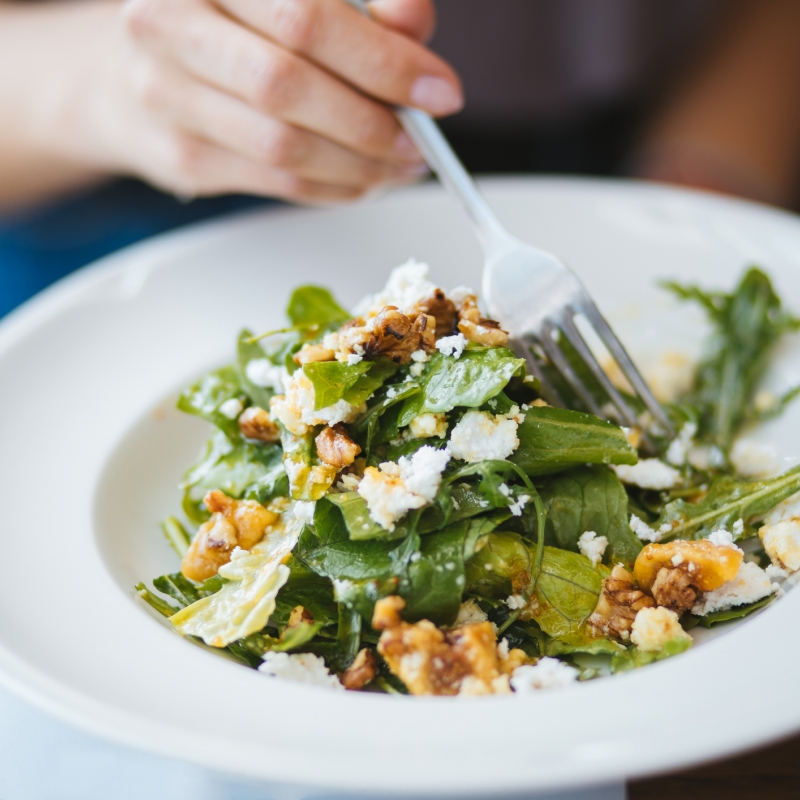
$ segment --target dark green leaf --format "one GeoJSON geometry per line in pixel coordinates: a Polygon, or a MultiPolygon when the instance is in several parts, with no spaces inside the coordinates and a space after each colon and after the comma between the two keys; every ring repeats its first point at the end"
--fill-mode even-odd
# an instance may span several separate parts
{"type": "Polygon", "coordinates": [[[350,315],[336,301],[329,290],[322,287],[311,285],[307,285],[296,288],[291,295],[286,314],[293,326],[300,327],[307,327],[316,326],[321,329],[334,325],[338,325],[350,319],[350,315]]]}
{"type": "Polygon", "coordinates": [[[304,365],[303,370],[313,385],[315,394],[315,409],[323,408],[334,404],[343,398],[348,390],[366,373],[370,370],[371,362],[364,361],[351,365],[336,361],[327,362],[312,362],[304,365]]]}
{"type": "Polygon", "coordinates": [[[236,371],[240,385],[249,397],[252,404],[268,410],[270,400],[274,393],[272,389],[259,386],[253,383],[247,376],[246,368],[251,361],[267,359],[267,354],[261,345],[253,340],[253,333],[247,329],[243,329],[240,333],[237,342],[237,348],[236,371]]]}
{"type": "Polygon", "coordinates": [[[184,412],[202,417],[216,426],[234,440],[238,440],[240,436],[237,419],[231,419],[220,412],[220,405],[231,399],[247,400],[236,371],[233,367],[226,367],[207,374],[196,383],[182,392],[176,406],[184,412]]]}
{"type": "Polygon", "coordinates": [[[495,530],[482,541],[476,553],[468,562],[466,568],[466,589],[471,593],[486,597],[504,599],[510,595],[519,593],[529,588],[532,578],[533,563],[529,544],[517,533],[495,530]]]}

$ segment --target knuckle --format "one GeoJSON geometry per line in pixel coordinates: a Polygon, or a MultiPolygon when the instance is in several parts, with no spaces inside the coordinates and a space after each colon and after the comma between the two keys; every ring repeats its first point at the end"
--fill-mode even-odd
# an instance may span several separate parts
{"type": "Polygon", "coordinates": [[[259,108],[269,113],[280,113],[286,105],[288,96],[291,92],[296,72],[296,67],[292,57],[279,53],[273,53],[266,58],[257,71],[254,80],[254,100],[259,108]]]}
{"type": "Polygon", "coordinates": [[[302,52],[312,49],[316,40],[319,23],[319,11],[315,0],[276,0],[273,12],[273,25],[275,38],[290,49],[302,52]]]}
{"type": "Polygon", "coordinates": [[[290,169],[303,159],[301,137],[298,131],[287,125],[277,125],[267,136],[262,139],[260,148],[263,161],[269,166],[279,169],[290,169]]]}
{"type": "Polygon", "coordinates": [[[353,132],[355,146],[363,152],[374,153],[383,151],[390,140],[390,132],[396,125],[388,114],[386,116],[376,109],[372,113],[368,113],[354,123],[353,132]]]}
{"type": "Polygon", "coordinates": [[[169,169],[179,182],[193,187],[197,185],[202,166],[202,148],[199,142],[192,137],[180,131],[175,131],[167,138],[166,147],[166,157],[169,169]]]}
{"type": "Polygon", "coordinates": [[[127,0],[122,9],[122,18],[126,31],[136,39],[144,39],[156,33],[160,26],[159,21],[162,11],[162,0],[127,0]]]}

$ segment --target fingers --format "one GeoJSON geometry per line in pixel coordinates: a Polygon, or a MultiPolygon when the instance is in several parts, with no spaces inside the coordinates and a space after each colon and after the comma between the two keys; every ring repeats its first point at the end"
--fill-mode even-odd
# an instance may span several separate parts
{"type": "Polygon", "coordinates": [[[392,30],[423,43],[429,41],[434,32],[436,21],[435,11],[431,0],[371,0],[368,7],[371,17],[384,27],[392,30]]]}
{"type": "Polygon", "coordinates": [[[449,65],[417,42],[400,33],[387,29],[343,2],[328,0],[218,0],[221,6],[235,17],[281,46],[318,64],[364,92],[387,103],[419,107],[435,115],[443,115],[457,112],[463,105],[463,97],[459,79],[449,65]]]}
{"type": "Polygon", "coordinates": [[[144,105],[172,124],[220,146],[261,166],[283,171],[307,180],[362,190],[381,183],[410,181],[425,173],[425,166],[413,164],[398,165],[363,157],[311,132],[276,120],[258,112],[239,99],[195,81],[177,68],[154,68],[151,64],[149,72],[140,79],[139,92],[144,105]]]}
{"type": "MultiPolygon", "coordinates": [[[[140,0],[129,8],[128,27],[135,37],[152,51],[177,62],[201,80],[241,99],[261,113],[323,137],[362,156],[395,164],[420,163],[420,156],[387,107],[365,96],[319,67],[256,34],[208,7],[177,2],[164,3],[159,0],[140,0]]],[[[381,27],[368,20],[363,20],[376,29],[381,27]]]]}

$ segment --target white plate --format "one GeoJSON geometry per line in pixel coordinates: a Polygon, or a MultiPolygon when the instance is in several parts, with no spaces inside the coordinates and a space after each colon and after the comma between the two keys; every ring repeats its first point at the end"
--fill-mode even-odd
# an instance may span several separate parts
{"type": "MultiPolygon", "coordinates": [[[[346,305],[382,285],[389,269],[412,256],[428,261],[441,285],[479,284],[480,252],[459,209],[434,185],[396,193],[376,202],[346,209],[265,211],[194,228],[131,248],[62,282],[0,324],[0,485],[3,491],[0,597],[0,672],[2,680],[54,714],[120,742],[254,777],[370,792],[493,793],[585,786],[683,765],[761,743],[800,728],[800,683],[795,675],[800,646],[800,592],[795,592],[738,628],[680,657],[630,674],[531,696],[454,700],[339,693],[266,678],[183,641],[135,600],[132,586],[178,566],[157,528],[159,519],[178,508],[177,482],[205,435],[206,425],[172,411],[170,397],[188,379],[231,358],[236,333],[243,324],[262,331],[279,325],[287,295],[298,284],[315,281],[331,286],[346,305]]],[[[656,287],[656,279],[669,277],[729,288],[747,263],[763,263],[790,304],[799,309],[800,224],[795,217],[743,202],[658,187],[607,182],[528,180],[487,182],[487,196],[512,231],[565,257],[636,352],[697,345],[700,315],[677,309],[656,287]]],[[[796,407],[762,435],[785,455],[800,453],[800,411],[796,407]]],[[[800,376],[796,348],[786,347],[772,381],[789,385],[800,376]]]]}

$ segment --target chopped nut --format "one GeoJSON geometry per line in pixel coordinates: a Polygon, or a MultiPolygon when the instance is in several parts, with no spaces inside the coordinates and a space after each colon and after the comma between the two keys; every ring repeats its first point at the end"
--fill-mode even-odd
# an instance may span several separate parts
{"type": "Polygon", "coordinates": [[[734,578],[743,559],[743,552],[736,547],[718,546],[707,539],[695,541],[677,540],[662,544],[649,544],[643,548],[635,562],[634,573],[641,588],[646,591],[651,591],[657,576],[662,568],[673,568],[685,570],[691,574],[691,584],[700,591],[711,591],[734,578]]]}
{"type": "Polygon", "coordinates": [[[679,615],[693,606],[699,593],[697,589],[692,585],[692,576],[686,568],[687,563],[672,568],[664,567],[660,569],[651,588],[652,595],[658,605],[670,609],[679,615]]]}
{"type": "Polygon", "coordinates": [[[313,624],[314,618],[312,614],[300,604],[292,609],[287,624],[287,628],[297,627],[299,624],[304,623],[313,624]]]}
{"type": "Polygon", "coordinates": [[[212,518],[202,525],[183,558],[181,568],[182,573],[191,580],[202,581],[216,575],[221,566],[230,561],[230,555],[234,548],[250,549],[262,539],[268,527],[278,520],[279,514],[266,508],[254,501],[238,501],[226,496],[222,491],[215,490],[208,493],[204,499],[207,508],[212,514],[212,518]]]}
{"type": "Polygon", "coordinates": [[[347,430],[343,423],[338,423],[333,426],[326,426],[320,434],[315,439],[318,457],[325,463],[338,469],[352,465],[361,451],[361,447],[351,439],[347,430]]]}
{"type": "Polygon", "coordinates": [[[420,349],[431,350],[435,349],[435,319],[421,312],[412,320],[393,306],[385,306],[378,315],[365,322],[361,319],[352,320],[344,325],[339,332],[340,356],[344,361],[349,354],[357,354],[368,360],[375,360],[381,357],[386,357],[399,364],[408,364],[411,360],[411,354],[420,349]]]}
{"type": "Polygon", "coordinates": [[[603,581],[601,593],[595,610],[588,620],[589,628],[595,636],[607,636],[623,640],[629,638],[632,625],[638,611],[642,608],[655,606],[654,600],[635,587],[633,575],[620,564],[613,568],[610,576],[603,581]]]}
{"type": "Polygon", "coordinates": [[[456,330],[457,312],[455,304],[448,298],[442,290],[437,288],[431,296],[417,303],[420,312],[433,317],[435,324],[436,339],[454,334],[456,330]]]}
{"type": "Polygon", "coordinates": [[[399,614],[405,604],[401,597],[391,596],[376,602],[373,627],[383,631],[378,644],[378,650],[394,674],[401,678],[411,693],[417,695],[441,695],[506,693],[510,691],[508,675],[501,671],[501,661],[498,656],[494,632],[489,622],[470,623],[447,631],[440,630],[431,621],[423,620],[411,625],[402,621],[399,614]]]}
{"type": "Polygon", "coordinates": [[[377,662],[372,650],[365,648],[359,652],[351,665],[344,672],[341,677],[342,683],[346,689],[353,690],[359,690],[373,680],[377,673],[377,662]]]}
{"type": "Polygon", "coordinates": [[[322,344],[305,344],[292,358],[296,364],[301,366],[307,363],[318,362],[326,362],[335,360],[336,356],[335,351],[326,347],[322,344]]]}
{"type": "Polygon", "coordinates": [[[251,406],[244,410],[238,419],[239,428],[243,436],[247,438],[254,439],[266,442],[275,442],[280,441],[280,431],[268,412],[262,408],[257,406],[251,406]]]}
{"type": "Polygon", "coordinates": [[[477,304],[477,299],[473,294],[465,298],[459,311],[458,330],[470,341],[486,346],[505,346],[508,340],[508,333],[501,329],[498,322],[481,317],[477,304]]]}

